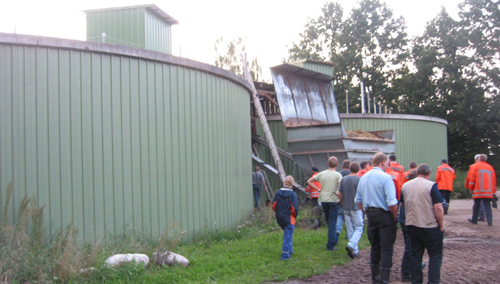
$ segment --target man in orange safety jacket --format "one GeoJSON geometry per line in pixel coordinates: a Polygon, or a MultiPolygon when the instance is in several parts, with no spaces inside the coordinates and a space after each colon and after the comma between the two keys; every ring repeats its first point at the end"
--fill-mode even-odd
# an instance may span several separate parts
{"type": "Polygon", "coordinates": [[[361,169],[357,174],[358,177],[362,177],[365,174],[371,169],[369,169],[369,165],[368,161],[363,161],[360,163],[360,167],[361,169]]]}
{"type": "Polygon", "coordinates": [[[410,176],[410,172],[414,170],[416,172],[417,167],[417,163],[413,161],[410,164],[410,169],[406,172],[403,174],[404,179],[403,177],[403,184],[409,181],[410,179],[411,181],[410,176]]]}
{"type": "Polygon", "coordinates": [[[397,177],[401,187],[404,182],[404,175],[405,171],[403,166],[396,162],[396,156],[393,154],[389,156],[390,163],[390,167],[393,171],[397,173],[398,176],[397,177]]]}
{"type": "MultiPolygon", "coordinates": [[[[465,188],[469,189],[469,181],[471,177],[471,175],[474,170],[474,168],[479,161],[480,161],[479,158],[481,155],[482,154],[476,154],[474,158],[475,163],[469,166],[469,170],[465,181],[465,188]]],[[[481,200],[481,204],[479,214],[478,221],[485,221],[485,213],[484,204],[481,200]]]]}
{"type": "Polygon", "coordinates": [[[454,169],[449,166],[447,160],[444,158],[441,162],[441,166],[437,168],[435,180],[443,198],[444,198],[448,206],[444,206],[444,214],[448,214],[448,209],[449,209],[451,193],[453,190],[453,182],[455,178],[455,173],[454,169]]]}
{"type": "Polygon", "coordinates": [[[386,173],[390,175],[394,182],[396,190],[396,197],[399,201],[401,192],[402,186],[402,185],[399,181],[399,177],[397,173],[393,170],[391,168],[387,168],[385,172],[386,173]]]}
{"type": "MultiPolygon", "coordinates": [[[[311,199],[313,203],[313,207],[318,206],[319,191],[313,188],[308,185],[306,188],[306,192],[309,192],[309,199],[311,199]]],[[[318,173],[319,172],[317,167],[312,167],[312,177],[316,176],[318,173]]],[[[314,185],[320,189],[321,189],[321,185],[319,181],[313,181],[314,185]]]]}
{"type": "Polygon", "coordinates": [[[473,214],[472,218],[467,220],[473,224],[477,224],[481,200],[484,203],[486,216],[486,221],[488,222],[488,226],[492,226],[492,219],[491,202],[496,191],[496,175],[494,169],[487,162],[487,156],[483,154],[479,154],[479,161],[470,168],[467,179],[469,183],[468,187],[472,192],[472,196],[474,201],[473,214]]]}

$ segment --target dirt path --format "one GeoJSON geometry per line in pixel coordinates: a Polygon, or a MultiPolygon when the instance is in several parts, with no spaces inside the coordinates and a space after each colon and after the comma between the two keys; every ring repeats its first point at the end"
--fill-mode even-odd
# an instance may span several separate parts
{"type": "MultiPolygon", "coordinates": [[[[493,227],[488,227],[486,222],[480,222],[476,225],[470,224],[466,219],[471,217],[473,201],[469,199],[463,200],[452,200],[449,212],[445,217],[445,231],[443,264],[441,270],[441,283],[465,284],[480,283],[500,283],[500,228],[500,210],[493,208],[493,227]]],[[[361,251],[361,257],[354,260],[342,266],[334,266],[325,274],[314,276],[308,279],[287,282],[288,284],[309,283],[371,283],[371,277],[369,265],[369,248],[361,251]]],[[[400,271],[401,261],[404,250],[403,237],[399,229],[397,239],[394,246],[393,265],[391,276],[391,283],[400,283],[400,271]]],[[[424,268],[424,283],[427,282],[428,269],[424,268]]],[[[423,261],[429,260],[426,253],[423,261]]]]}

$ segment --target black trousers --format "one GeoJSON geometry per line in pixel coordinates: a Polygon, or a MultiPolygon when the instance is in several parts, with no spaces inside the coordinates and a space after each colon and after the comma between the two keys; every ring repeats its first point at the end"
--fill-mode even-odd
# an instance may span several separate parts
{"type": "Polygon", "coordinates": [[[368,221],[368,237],[371,245],[370,262],[373,265],[379,265],[381,269],[388,269],[392,267],[393,245],[396,239],[397,229],[397,223],[392,214],[388,211],[380,209],[368,209],[366,213],[368,221]]]}

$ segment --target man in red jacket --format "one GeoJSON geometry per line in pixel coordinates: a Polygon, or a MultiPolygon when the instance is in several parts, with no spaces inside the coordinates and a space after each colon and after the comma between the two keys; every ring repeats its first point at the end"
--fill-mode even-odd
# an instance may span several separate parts
{"type": "Polygon", "coordinates": [[[441,160],[441,165],[437,169],[436,176],[435,180],[443,198],[446,200],[447,206],[444,206],[444,214],[447,214],[449,209],[451,193],[453,190],[453,182],[455,178],[455,173],[454,169],[449,166],[446,159],[441,160]]]}
{"type": "Polygon", "coordinates": [[[400,185],[404,184],[404,175],[405,171],[403,166],[396,162],[396,156],[393,154],[389,156],[390,163],[390,167],[393,171],[397,173],[397,178],[398,180],[400,185]]]}
{"type": "Polygon", "coordinates": [[[483,154],[479,154],[479,160],[470,170],[470,177],[468,177],[469,184],[468,187],[472,192],[472,196],[474,201],[473,214],[472,218],[467,220],[473,224],[477,224],[480,206],[480,202],[483,201],[485,207],[486,219],[488,223],[488,226],[492,226],[492,218],[491,203],[493,196],[496,192],[496,175],[494,169],[487,162],[487,156],[483,154]]]}
{"type": "MultiPolygon", "coordinates": [[[[311,199],[313,204],[313,207],[318,206],[319,191],[313,188],[308,185],[305,191],[309,193],[309,199],[311,199]]],[[[318,168],[316,167],[312,167],[312,177],[316,176],[318,173],[318,168]]],[[[314,181],[313,183],[320,189],[321,189],[321,185],[319,181],[314,181]]]]}

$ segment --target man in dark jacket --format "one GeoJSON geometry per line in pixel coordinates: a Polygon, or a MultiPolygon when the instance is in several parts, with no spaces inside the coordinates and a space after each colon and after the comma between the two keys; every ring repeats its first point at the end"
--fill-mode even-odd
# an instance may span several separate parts
{"type": "Polygon", "coordinates": [[[281,259],[286,260],[290,258],[293,253],[293,236],[295,225],[295,219],[298,214],[299,209],[298,204],[298,199],[296,193],[291,189],[294,183],[294,178],[291,176],[286,176],[284,183],[285,188],[282,188],[275,194],[272,205],[273,209],[276,213],[276,218],[277,222],[284,231],[281,259]]]}

